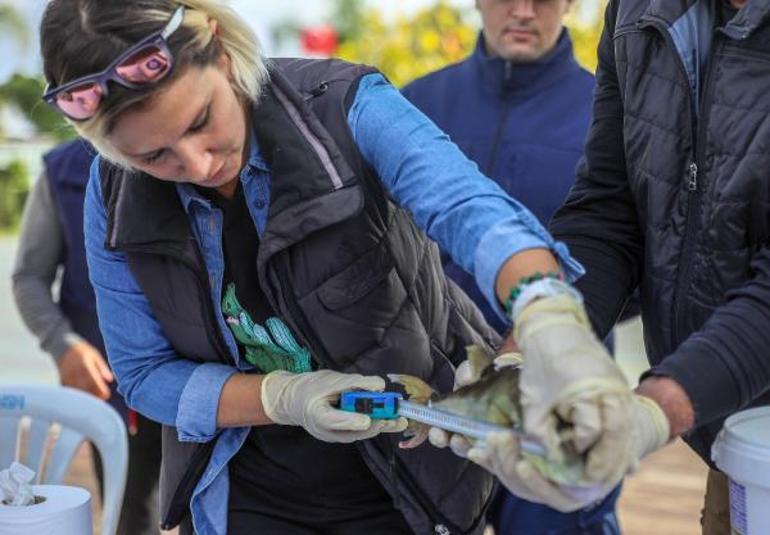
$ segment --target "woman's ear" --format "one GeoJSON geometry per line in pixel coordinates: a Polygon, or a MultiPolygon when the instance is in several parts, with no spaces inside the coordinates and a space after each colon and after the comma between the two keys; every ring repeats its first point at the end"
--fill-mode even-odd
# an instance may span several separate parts
{"type": "Polygon", "coordinates": [[[228,54],[224,51],[222,51],[219,56],[217,60],[217,65],[220,70],[225,73],[228,80],[231,81],[233,80],[232,65],[231,59],[228,54]]]}
{"type": "MultiPolygon", "coordinates": [[[[217,61],[218,67],[226,73],[228,80],[232,81],[233,77],[232,68],[232,63],[230,58],[228,54],[223,50],[220,55],[217,61]]],[[[219,29],[218,22],[214,19],[209,19],[208,23],[211,31],[215,38],[219,37],[219,29]]]]}

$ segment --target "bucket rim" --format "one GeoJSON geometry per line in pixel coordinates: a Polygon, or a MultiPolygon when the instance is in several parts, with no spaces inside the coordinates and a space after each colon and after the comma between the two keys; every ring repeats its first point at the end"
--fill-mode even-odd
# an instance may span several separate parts
{"type": "Polygon", "coordinates": [[[723,438],[736,440],[743,444],[753,446],[770,452],[770,443],[766,443],[753,439],[738,431],[737,427],[750,421],[760,419],[767,419],[767,423],[770,424],[770,406],[761,406],[741,411],[730,416],[725,421],[723,427],[726,436],[723,438]]]}

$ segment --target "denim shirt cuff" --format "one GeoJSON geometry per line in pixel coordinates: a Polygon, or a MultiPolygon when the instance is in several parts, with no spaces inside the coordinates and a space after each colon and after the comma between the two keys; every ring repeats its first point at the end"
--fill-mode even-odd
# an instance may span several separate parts
{"type": "Polygon", "coordinates": [[[510,320],[498,300],[496,293],[496,282],[500,270],[511,256],[530,249],[549,249],[554,253],[565,275],[566,281],[572,283],[583,275],[585,271],[581,264],[571,256],[566,244],[554,240],[537,221],[530,222],[523,216],[523,220],[502,222],[494,226],[485,233],[479,243],[475,256],[474,269],[477,282],[479,287],[497,315],[509,325],[510,320]]]}
{"type": "Polygon", "coordinates": [[[226,365],[214,363],[204,363],[197,367],[188,380],[183,390],[179,401],[176,419],[178,438],[181,442],[207,442],[216,436],[218,408],[221,393],[225,383],[233,374],[237,373],[237,369],[226,365]]]}

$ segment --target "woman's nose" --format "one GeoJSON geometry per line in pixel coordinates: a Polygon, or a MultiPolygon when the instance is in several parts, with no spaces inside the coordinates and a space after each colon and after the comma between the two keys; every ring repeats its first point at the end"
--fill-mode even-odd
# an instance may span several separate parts
{"type": "Polygon", "coordinates": [[[213,171],[212,167],[213,159],[210,151],[195,145],[183,145],[176,150],[179,157],[184,176],[192,181],[198,181],[207,179],[213,171]]]}

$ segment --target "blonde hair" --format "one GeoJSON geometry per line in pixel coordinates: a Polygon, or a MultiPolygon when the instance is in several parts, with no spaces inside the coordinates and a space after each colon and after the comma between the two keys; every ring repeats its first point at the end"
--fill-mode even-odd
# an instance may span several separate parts
{"type": "MultiPolygon", "coordinates": [[[[70,121],[78,133],[90,141],[102,156],[123,167],[131,167],[109,141],[109,134],[117,116],[128,108],[140,106],[191,65],[207,65],[213,63],[223,51],[229,58],[233,90],[247,102],[256,102],[269,78],[266,62],[256,35],[240,16],[219,0],[129,0],[118,4],[117,8],[102,4],[97,0],[76,0],[77,12],[64,21],[71,26],[81,26],[83,42],[79,48],[72,47],[69,53],[56,50],[57,35],[52,35],[46,43],[47,33],[55,34],[65,30],[57,19],[67,17],[66,9],[72,9],[72,0],[53,0],[47,9],[41,28],[44,69],[49,80],[59,85],[79,76],[105,68],[110,60],[105,53],[93,53],[91,58],[80,59],[84,51],[98,47],[111,49],[113,60],[132,41],[116,23],[129,19],[131,27],[152,28],[157,31],[167,23],[180,4],[186,7],[182,24],[169,39],[169,47],[175,58],[175,71],[169,78],[145,90],[129,90],[110,83],[110,93],[103,101],[98,113],[87,121],[70,121]],[[212,32],[210,20],[217,22],[216,37],[212,32]],[[66,79],[62,79],[62,73],[70,74],[66,79]]],[[[145,31],[146,36],[153,31],[145,31]]]]}

